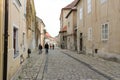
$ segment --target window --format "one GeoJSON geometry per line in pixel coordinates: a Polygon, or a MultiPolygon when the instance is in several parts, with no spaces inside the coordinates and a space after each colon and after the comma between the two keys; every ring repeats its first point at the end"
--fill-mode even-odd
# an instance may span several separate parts
{"type": "Polygon", "coordinates": [[[20,0],[15,0],[15,1],[20,8],[21,4],[20,0]]]}
{"type": "Polygon", "coordinates": [[[63,41],[65,41],[65,37],[63,35],[63,41]]]}
{"type": "Polygon", "coordinates": [[[26,0],[24,2],[24,15],[26,18],[26,0]]]}
{"type": "Polygon", "coordinates": [[[108,40],[109,36],[109,31],[108,24],[103,24],[102,27],[101,34],[102,40],[108,40]]]}
{"type": "Polygon", "coordinates": [[[22,45],[23,43],[23,52],[25,52],[25,33],[23,33],[23,38],[22,43],[23,41],[22,45]]]}
{"type": "Polygon", "coordinates": [[[20,0],[13,0],[13,2],[17,9],[20,10],[18,9],[22,6],[20,0]]]}
{"type": "Polygon", "coordinates": [[[68,22],[68,27],[70,27],[70,22],[68,22]]]}
{"type": "Polygon", "coordinates": [[[23,33],[23,42],[22,40],[24,46],[25,42],[25,33],[23,33]]]}
{"type": "Polygon", "coordinates": [[[101,4],[105,3],[107,0],[100,0],[101,4]]]}
{"type": "Polygon", "coordinates": [[[13,42],[14,54],[14,58],[15,58],[19,55],[18,46],[18,29],[14,27],[13,30],[13,42]]]}
{"type": "Polygon", "coordinates": [[[88,28],[88,40],[92,40],[92,28],[88,28]]]}
{"type": "Polygon", "coordinates": [[[87,12],[90,13],[92,8],[92,4],[91,0],[87,0],[87,12]]]}
{"type": "Polygon", "coordinates": [[[83,10],[84,9],[80,8],[80,20],[82,20],[83,16],[83,10]]]}

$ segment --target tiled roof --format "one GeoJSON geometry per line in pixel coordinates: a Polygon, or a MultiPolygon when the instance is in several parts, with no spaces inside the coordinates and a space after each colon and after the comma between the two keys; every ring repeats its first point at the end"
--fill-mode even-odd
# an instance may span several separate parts
{"type": "Polygon", "coordinates": [[[78,1],[79,0],[74,0],[73,2],[69,4],[65,7],[62,9],[70,9],[74,7],[78,1]]]}
{"type": "Polygon", "coordinates": [[[67,30],[67,26],[64,26],[60,32],[66,32],[67,30]]]}
{"type": "Polygon", "coordinates": [[[45,35],[47,38],[50,38],[51,36],[47,31],[45,35]]]}

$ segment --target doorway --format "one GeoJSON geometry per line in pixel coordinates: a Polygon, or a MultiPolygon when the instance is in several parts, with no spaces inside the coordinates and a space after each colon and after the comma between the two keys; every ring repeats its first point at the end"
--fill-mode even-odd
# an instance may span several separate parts
{"type": "Polygon", "coordinates": [[[80,33],[80,51],[84,50],[83,49],[83,35],[84,34],[80,33]]]}

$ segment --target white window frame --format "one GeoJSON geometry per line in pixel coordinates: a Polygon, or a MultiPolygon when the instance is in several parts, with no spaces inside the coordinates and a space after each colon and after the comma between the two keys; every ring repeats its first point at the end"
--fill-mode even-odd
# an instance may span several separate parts
{"type": "Polygon", "coordinates": [[[102,4],[108,1],[106,0],[100,0],[101,5],[102,4]]]}
{"type": "Polygon", "coordinates": [[[107,23],[101,25],[101,40],[105,41],[105,40],[109,40],[109,24],[107,23]],[[106,32],[106,29],[107,29],[107,32],[106,32]],[[105,25],[107,25],[106,27],[105,25]],[[106,28],[107,27],[107,28],[106,28]]]}
{"type": "Polygon", "coordinates": [[[82,20],[83,16],[83,8],[80,8],[80,20],[82,20]]]}
{"type": "Polygon", "coordinates": [[[88,15],[92,10],[92,0],[87,0],[87,9],[88,15]]]}
{"type": "Polygon", "coordinates": [[[92,36],[93,30],[92,32],[92,27],[91,27],[89,28],[88,29],[88,39],[89,41],[92,40],[92,36]]]}

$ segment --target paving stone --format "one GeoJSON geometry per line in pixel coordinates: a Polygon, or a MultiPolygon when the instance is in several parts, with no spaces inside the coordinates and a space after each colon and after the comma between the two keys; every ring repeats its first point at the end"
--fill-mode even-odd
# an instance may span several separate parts
{"type": "Polygon", "coordinates": [[[31,56],[22,67],[18,74],[17,75],[13,80],[120,80],[120,64],[118,63],[113,62],[104,60],[100,58],[81,54],[76,54],[78,53],[73,51],[67,50],[56,49],[54,50],[50,50],[47,56],[44,52],[43,50],[43,54],[39,55],[37,51],[31,55],[31,56]]]}

